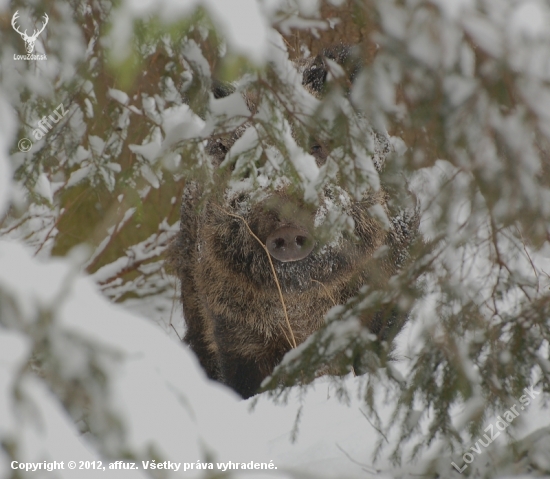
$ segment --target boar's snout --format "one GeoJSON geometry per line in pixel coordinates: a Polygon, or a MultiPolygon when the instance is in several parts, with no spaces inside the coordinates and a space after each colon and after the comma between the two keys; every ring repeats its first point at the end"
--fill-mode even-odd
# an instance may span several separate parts
{"type": "Polygon", "coordinates": [[[284,226],[275,230],[267,237],[266,246],[271,256],[279,261],[284,262],[298,261],[307,257],[313,249],[315,242],[308,232],[304,229],[294,226],[284,226]]]}

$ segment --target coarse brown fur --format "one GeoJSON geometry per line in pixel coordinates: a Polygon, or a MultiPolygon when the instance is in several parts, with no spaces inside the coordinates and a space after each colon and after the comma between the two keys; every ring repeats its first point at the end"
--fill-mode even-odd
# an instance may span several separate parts
{"type": "MultiPolygon", "coordinates": [[[[324,316],[333,305],[344,303],[358,292],[362,285],[381,286],[398,270],[416,227],[414,219],[406,223],[392,220],[389,230],[381,225],[367,210],[377,203],[387,212],[385,191],[369,192],[359,201],[351,201],[342,208],[355,220],[354,235],[343,232],[340,240],[326,243],[319,242],[307,257],[298,261],[282,262],[273,258],[272,263],[282,291],[288,317],[287,323],[267,252],[263,247],[269,234],[281,226],[297,224],[314,233],[315,210],[304,202],[291,198],[283,188],[258,203],[250,204],[248,194],[208,201],[199,208],[202,195],[201,186],[195,182],[186,184],[181,213],[181,229],[170,249],[169,258],[181,282],[181,298],[187,329],[185,338],[210,378],[224,382],[246,398],[257,391],[263,379],[269,375],[295,343],[300,344],[324,325],[324,316]],[[373,253],[384,244],[390,248],[386,261],[373,261],[373,253]]],[[[381,339],[399,328],[403,316],[381,313],[363,319],[363,324],[381,339]]],[[[304,84],[319,94],[327,73],[323,66],[323,58],[316,58],[304,70],[304,84]]],[[[213,139],[207,149],[213,157],[223,157],[229,145],[213,139]]],[[[323,162],[327,152],[320,146],[311,151],[319,163],[323,162]]],[[[337,193],[329,186],[323,193],[321,204],[327,199],[333,201],[337,193]]],[[[341,60],[341,51],[336,49],[335,60],[341,60]]]]}

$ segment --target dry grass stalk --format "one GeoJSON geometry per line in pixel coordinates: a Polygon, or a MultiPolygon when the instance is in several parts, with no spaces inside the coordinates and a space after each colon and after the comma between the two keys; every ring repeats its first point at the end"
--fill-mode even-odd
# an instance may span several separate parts
{"type": "Polygon", "coordinates": [[[326,286],[321,282],[312,278],[311,281],[317,283],[321,285],[325,291],[327,295],[331,300],[334,306],[336,305],[336,302],[334,298],[326,286]]]}
{"type": "Polygon", "coordinates": [[[287,312],[286,306],[278,279],[271,257],[267,248],[263,243],[253,232],[249,226],[247,222],[242,216],[225,211],[224,209],[216,205],[220,209],[229,216],[239,219],[244,223],[252,237],[259,243],[264,250],[267,256],[278,291],[284,314],[288,329],[290,333],[290,340],[283,328],[283,333],[292,348],[296,348],[297,345],[293,331],[291,327],[287,312]]]}

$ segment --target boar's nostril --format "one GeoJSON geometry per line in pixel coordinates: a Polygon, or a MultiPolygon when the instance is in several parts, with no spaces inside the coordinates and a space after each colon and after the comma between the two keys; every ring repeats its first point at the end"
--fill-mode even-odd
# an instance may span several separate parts
{"type": "Polygon", "coordinates": [[[290,226],[285,226],[278,229],[269,235],[266,241],[267,248],[271,256],[282,262],[298,261],[307,257],[312,251],[314,246],[314,242],[307,232],[301,228],[290,226]]]}
{"type": "Polygon", "coordinates": [[[285,242],[284,238],[275,238],[272,243],[274,249],[280,249],[284,247],[285,247],[286,242],[285,242]]]}

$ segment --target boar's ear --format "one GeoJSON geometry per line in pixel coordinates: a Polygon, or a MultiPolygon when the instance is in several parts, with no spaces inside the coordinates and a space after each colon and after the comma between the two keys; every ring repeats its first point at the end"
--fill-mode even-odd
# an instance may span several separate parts
{"type": "MultiPolygon", "coordinates": [[[[247,127],[243,125],[231,133],[222,136],[211,138],[207,141],[206,151],[211,157],[213,166],[218,167],[223,161],[227,153],[233,144],[242,134],[247,127]]],[[[234,86],[228,83],[213,79],[211,91],[215,99],[220,99],[228,96],[234,93],[236,89],[234,86]]],[[[247,95],[245,99],[248,107],[252,112],[250,100],[247,95]]]]}
{"type": "MultiPolygon", "coordinates": [[[[214,139],[210,139],[207,144],[206,150],[213,160],[214,166],[218,166],[224,159],[227,152],[234,141],[231,136],[224,136],[214,139]]],[[[215,99],[218,99],[226,97],[232,94],[236,90],[231,84],[217,80],[213,80],[211,90],[215,99]]]]}
{"type": "Polygon", "coordinates": [[[336,62],[344,69],[348,82],[352,83],[360,71],[362,66],[359,54],[358,48],[342,44],[325,49],[320,55],[308,62],[303,73],[302,84],[314,94],[320,95],[325,92],[326,79],[329,68],[326,60],[327,58],[336,62]]]}
{"type": "MultiPolygon", "coordinates": [[[[236,88],[232,85],[226,82],[222,82],[218,80],[213,80],[212,87],[211,91],[215,99],[218,99],[226,97],[230,95],[236,91],[236,88]]],[[[246,104],[251,113],[254,113],[256,110],[257,99],[253,92],[246,92],[243,96],[246,102],[246,104]]]]}

